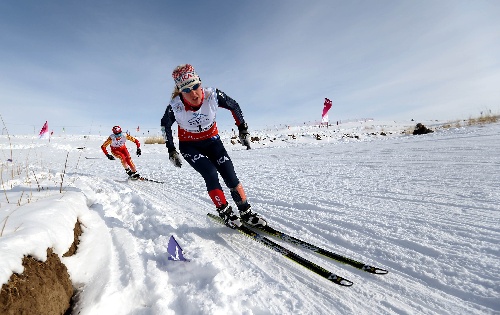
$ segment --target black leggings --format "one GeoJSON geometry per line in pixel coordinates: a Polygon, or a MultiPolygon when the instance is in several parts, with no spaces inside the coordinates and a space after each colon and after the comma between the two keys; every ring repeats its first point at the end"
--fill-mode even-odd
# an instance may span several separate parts
{"type": "Polygon", "coordinates": [[[222,189],[219,180],[217,172],[220,174],[228,188],[234,188],[240,183],[235,172],[233,164],[219,136],[217,136],[206,140],[198,141],[179,141],[179,148],[180,152],[184,158],[197,172],[201,174],[205,181],[207,189],[209,192],[215,189],[222,189]]]}

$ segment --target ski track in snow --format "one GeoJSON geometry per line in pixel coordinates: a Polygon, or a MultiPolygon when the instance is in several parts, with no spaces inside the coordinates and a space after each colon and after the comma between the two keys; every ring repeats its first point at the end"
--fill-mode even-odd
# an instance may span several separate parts
{"type": "MultiPolygon", "coordinates": [[[[80,289],[74,314],[496,314],[500,313],[500,228],[499,224],[500,176],[500,128],[498,124],[492,126],[445,131],[418,137],[402,136],[369,141],[302,143],[279,147],[254,146],[254,150],[248,151],[226,144],[238,174],[254,210],[264,215],[271,226],[331,251],[390,271],[388,275],[372,275],[277,240],[273,240],[321,266],[354,282],[351,288],[336,286],[256,242],[207,218],[205,214],[214,210],[201,177],[185,163],[180,170],[169,164],[166,149],[160,145],[144,145],[142,157],[133,157],[139,171],[148,178],[164,180],[165,184],[128,181],[119,163],[103,159],[83,159],[82,155],[100,157],[100,140],[85,140],[85,150],[75,150],[76,143],[61,145],[51,144],[52,149],[70,153],[72,166],[78,163],[78,171],[66,174],[85,195],[92,214],[82,219],[85,226],[81,245],[88,260],[97,260],[94,266],[79,266],[90,277],[72,275],[80,289]],[[175,235],[190,262],[169,262],[166,250],[170,235],[175,235]],[[104,229],[106,237],[95,239],[91,232],[104,229]]],[[[50,154],[32,145],[31,154],[42,159],[50,154]]],[[[42,166],[52,171],[61,165],[60,159],[42,166]]],[[[75,256],[65,259],[75,265],[75,256]]]]}

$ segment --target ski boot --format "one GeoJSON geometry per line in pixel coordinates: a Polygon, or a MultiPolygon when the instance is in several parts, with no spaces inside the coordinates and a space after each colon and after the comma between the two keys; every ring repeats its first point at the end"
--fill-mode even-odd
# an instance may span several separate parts
{"type": "Polygon", "coordinates": [[[140,175],[136,172],[131,171],[130,169],[127,169],[125,170],[130,179],[134,180],[138,180],[140,177],[140,175]]]}
{"type": "Polygon", "coordinates": [[[242,205],[238,205],[241,221],[243,222],[250,226],[257,227],[262,227],[267,225],[267,221],[264,219],[259,215],[251,210],[251,206],[246,202],[242,205]]]}
{"type": "Polygon", "coordinates": [[[227,204],[226,204],[216,209],[219,215],[224,221],[225,225],[233,229],[235,229],[241,226],[242,224],[239,217],[233,212],[232,207],[227,204]]]}

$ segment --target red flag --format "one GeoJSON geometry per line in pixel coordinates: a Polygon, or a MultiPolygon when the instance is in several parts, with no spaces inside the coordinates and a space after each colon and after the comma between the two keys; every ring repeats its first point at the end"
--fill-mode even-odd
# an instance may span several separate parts
{"type": "Polygon", "coordinates": [[[332,101],[330,99],[326,98],[325,99],[324,106],[322,116],[322,123],[326,122],[327,124],[328,122],[328,112],[332,106],[332,101]]]}
{"type": "Polygon", "coordinates": [[[39,136],[40,138],[44,136],[48,131],[48,122],[46,121],[41,130],[39,134],[39,136]]]}

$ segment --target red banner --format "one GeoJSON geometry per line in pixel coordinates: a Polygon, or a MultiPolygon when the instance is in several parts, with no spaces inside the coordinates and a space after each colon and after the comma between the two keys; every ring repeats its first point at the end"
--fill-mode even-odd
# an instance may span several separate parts
{"type": "Polygon", "coordinates": [[[332,101],[330,99],[326,98],[325,99],[324,106],[322,116],[322,123],[324,122],[328,123],[328,112],[332,106],[332,101]]]}
{"type": "Polygon", "coordinates": [[[41,137],[45,135],[48,131],[48,122],[46,121],[41,130],[39,134],[39,137],[41,137]]]}

